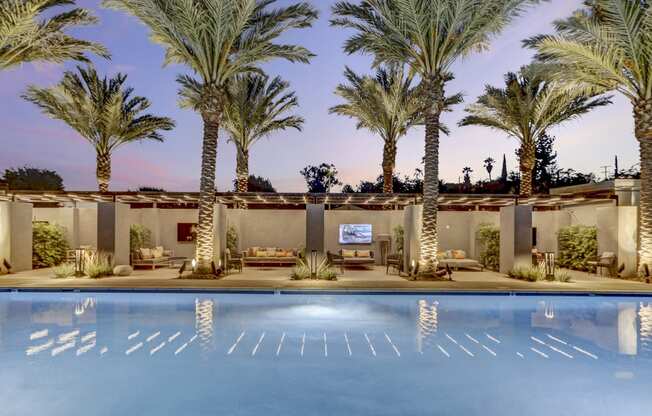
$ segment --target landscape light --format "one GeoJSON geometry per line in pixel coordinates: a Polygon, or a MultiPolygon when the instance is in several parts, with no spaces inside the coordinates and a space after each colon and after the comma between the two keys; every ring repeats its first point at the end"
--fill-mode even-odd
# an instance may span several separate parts
{"type": "Polygon", "coordinates": [[[75,248],[75,277],[83,277],[84,275],[84,253],[85,249],[81,248],[77,248],[76,250],[75,248]]]}

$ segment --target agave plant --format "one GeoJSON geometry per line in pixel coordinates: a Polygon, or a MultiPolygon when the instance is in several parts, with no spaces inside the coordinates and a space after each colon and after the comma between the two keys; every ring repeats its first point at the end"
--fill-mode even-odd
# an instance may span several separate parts
{"type": "Polygon", "coordinates": [[[223,128],[230,134],[230,140],[235,144],[237,152],[236,178],[237,178],[237,192],[247,192],[249,180],[249,153],[251,146],[262,138],[267,137],[275,132],[293,128],[300,131],[304,119],[298,116],[286,114],[298,106],[298,100],[294,92],[286,92],[290,84],[277,77],[271,80],[266,76],[258,74],[245,74],[237,77],[230,83],[229,90],[228,103],[225,108],[223,128]]]}
{"type": "Polygon", "coordinates": [[[60,63],[69,60],[88,62],[87,52],[93,53],[106,58],[110,57],[108,51],[102,46],[96,43],[78,39],[66,33],[67,29],[94,24],[98,21],[88,10],[81,8],[75,8],[66,12],[52,15],[52,9],[59,6],[74,5],[75,0],[1,0],[0,5],[0,70],[14,67],[26,62],[42,61],[60,63]]]}
{"type": "Polygon", "coordinates": [[[460,121],[459,126],[469,126],[474,125],[487,127],[501,131],[518,140],[520,146],[518,152],[520,168],[520,195],[529,197],[532,193],[533,180],[532,176],[536,160],[535,154],[537,143],[544,137],[550,128],[583,115],[595,108],[611,104],[610,99],[602,97],[593,99],[581,91],[572,92],[564,89],[525,69],[519,74],[509,72],[505,77],[505,88],[486,86],[484,95],[478,98],[477,102],[466,109],[468,116],[460,121]]]}
{"type": "Polygon", "coordinates": [[[552,78],[566,85],[569,90],[583,90],[589,92],[616,91],[628,98],[633,108],[635,135],[640,147],[641,184],[640,197],[639,250],[640,267],[652,266],[652,13],[649,1],[633,0],[586,0],[583,8],[567,19],[555,22],[556,33],[551,35],[540,35],[527,40],[525,44],[536,49],[538,53],[537,58],[545,63],[552,78]]]}
{"type": "Polygon", "coordinates": [[[60,83],[51,88],[29,87],[24,98],[40,107],[44,113],[50,117],[64,122],[77,132],[93,146],[96,152],[96,174],[100,192],[108,192],[111,175],[111,157],[114,151],[125,144],[145,140],[163,141],[163,137],[158,130],[171,130],[175,123],[169,118],[143,114],[151,104],[145,97],[133,96],[133,89],[125,86],[127,76],[119,73],[112,78],[101,78],[93,67],[86,68],[78,67],[78,73],[66,71],[60,83]]]}
{"type": "Polygon", "coordinates": [[[445,107],[445,83],[451,76],[452,65],[473,51],[485,49],[491,37],[497,34],[530,5],[535,4],[540,0],[363,0],[358,3],[343,0],[334,6],[332,24],[352,29],[357,32],[346,41],[344,49],[349,53],[361,52],[373,55],[375,64],[396,63],[407,66],[411,72],[419,75],[425,95],[425,151],[423,213],[421,240],[421,270],[426,274],[432,274],[436,268],[438,247],[437,222],[439,183],[439,137],[442,113],[445,107]]]}
{"type": "Polygon", "coordinates": [[[310,27],[319,13],[308,3],[297,3],[286,7],[270,8],[277,0],[250,0],[228,1],[202,0],[102,0],[105,6],[124,11],[140,19],[150,30],[152,40],[166,48],[165,64],[181,64],[187,66],[196,76],[183,75],[178,78],[180,85],[181,107],[194,109],[201,115],[204,125],[200,187],[197,249],[198,271],[210,274],[210,263],[214,260],[213,245],[213,220],[215,197],[215,175],[218,135],[227,102],[227,85],[238,74],[258,71],[257,65],[275,58],[285,59],[291,62],[308,62],[312,55],[307,49],[296,45],[276,43],[281,35],[291,29],[310,27]]]}

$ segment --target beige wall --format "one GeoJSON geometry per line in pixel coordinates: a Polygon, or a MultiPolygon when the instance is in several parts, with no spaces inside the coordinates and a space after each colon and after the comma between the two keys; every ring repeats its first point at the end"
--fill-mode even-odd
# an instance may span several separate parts
{"type": "Polygon", "coordinates": [[[198,223],[198,211],[193,209],[160,209],[158,214],[159,226],[159,244],[166,249],[170,249],[174,251],[174,255],[191,258],[195,256],[195,243],[177,242],[177,223],[198,223]]]}
{"type": "Polygon", "coordinates": [[[86,246],[97,247],[97,219],[98,213],[97,204],[84,204],[78,206],[78,220],[79,228],[78,237],[80,246],[86,246]]]}
{"type": "Polygon", "coordinates": [[[72,207],[63,207],[59,208],[34,208],[33,211],[34,221],[45,221],[51,224],[56,224],[63,228],[66,239],[70,247],[76,247],[78,238],[77,235],[77,229],[75,226],[75,218],[77,215],[76,209],[72,207]]]}
{"type": "Polygon", "coordinates": [[[14,272],[29,270],[32,268],[32,221],[33,217],[32,208],[32,204],[13,202],[0,202],[0,260],[5,259],[10,263],[14,272]]]}
{"type": "Polygon", "coordinates": [[[234,226],[238,233],[240,250],[245,250],[250,247],[304,248],[306,243],[306,214],[304,210],[256,210],[228,209],[226,214],[227,220],[227,226],[234,226]]]}

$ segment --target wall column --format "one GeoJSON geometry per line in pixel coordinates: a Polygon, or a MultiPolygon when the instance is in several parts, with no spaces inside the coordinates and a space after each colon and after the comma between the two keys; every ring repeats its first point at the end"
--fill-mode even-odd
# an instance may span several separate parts
{"type": "Polygon", "coordinates": [[[226,211],[226,206],[222,204],[216,204],[214,208],[213,233],[213,246],[214,244],[213,259],[216,267],[220,267],[226,247],[227,218],[226,211]]]}
{"type": "Polygon", "coordinates": [[[130,206],[125,204],[117,203],[108,203],[102,202],[98,204],[97,217],[97,245],[98,251],[109,253],[113,255],[113,260],[116,265],[125,265],[129,264],[130,248],[130,231],[129,214],[130,206]]]}
{"type": "Polygon", "coordinates": [[[320,255],[324,253],[325,245],[325,204],[307,204],[306,209],[306,257],[309,258],[312,251],[317,251],[320,255]]]}
{"type": "Polygon", "coordinates": [[[597,224],[598,254],[609,252],[615,253],[617,257],[617,266],[626,266],[621,274],[624,277],[631,277],[637,275],[637,253],[638,231],[638,206],[611,206],[597,209],[597,224]]]}
{"type": "Polygon", "coordinates": [[[423,206],[421,205],[411,205],[405,208],[404,215],[404,270],[409,271],[411,270],[410,266],[413,260],[418,263],[420,256],[420,242],[423,206]]]}
{"type": "Polygon", "coordinates": [[[32,269],[32,228],[33,208],[32,204],[16,202],[0,202],[0,265],[5,258],[12,267],[12,272],[18,272],[32,269]]]}
{"type": "Polygon", "coordinates": [[[500,272],[506,274],[516,267],[532,267],[532,207],[524,205],[511,206],[500,208],[500,272]]]}

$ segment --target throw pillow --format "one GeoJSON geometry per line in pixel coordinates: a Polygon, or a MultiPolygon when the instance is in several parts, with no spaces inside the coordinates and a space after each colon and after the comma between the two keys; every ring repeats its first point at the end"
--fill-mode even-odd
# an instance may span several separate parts
{"type": "Polygon", "coordinates": [[[356,251],[354,250],[342,249],[341,252],[342,252],[342,256],[346,258],[351,258],[355,257],[356,253],[356,251]]]}
{"type": "Polygon", "coordinates": [[[157,247],[151,250],[152,256],[156,259],[162,258],[164,250],[163,247],[157,247]]]}
{"type": "Polygon", "coordinates": [[[457,259],[461,260],[466,258],[466,254],[464,250],[453,250],[453,259],[457,259]]]}
{"type": "Polygon", "coordinates": [[[371,253],[370,250],[357,250],[356,253],[356,257],[363,258],[369,258],[371,257],[371,253]]]}
{"type": "Polygon", "coordinates": [[[152,259],[153,257],[152,250],[148,248],[140,248],[140,250],[141,258],[146,260],[148,259],[152,259]]]}

